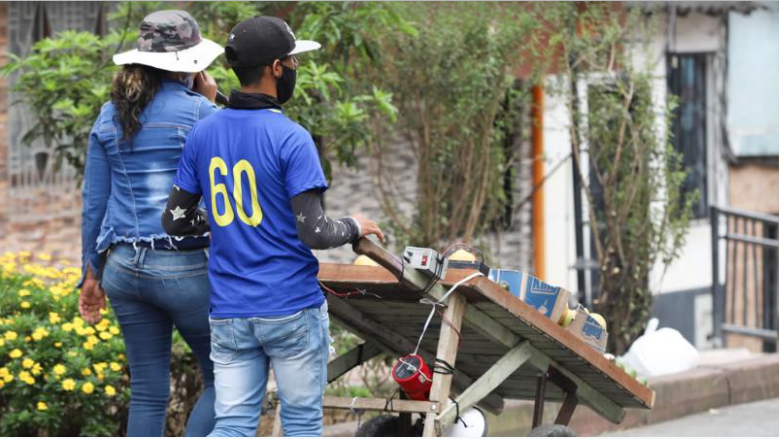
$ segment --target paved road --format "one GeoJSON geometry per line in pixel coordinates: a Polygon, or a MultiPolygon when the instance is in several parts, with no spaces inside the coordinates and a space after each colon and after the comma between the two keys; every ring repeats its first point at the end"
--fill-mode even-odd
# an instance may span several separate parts
{"type": "Polygon", "coordinates": [[[610,434],[608,436],[656,437],[685,436],[779,436],[779,398],[740,405],[725,407],[671,421],[610,434]]]}

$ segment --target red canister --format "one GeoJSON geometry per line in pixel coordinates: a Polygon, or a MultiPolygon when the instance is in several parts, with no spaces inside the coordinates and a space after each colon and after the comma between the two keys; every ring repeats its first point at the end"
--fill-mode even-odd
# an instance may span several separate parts
{"type": "Polygon", "coordinates": [[[393,378],[407,395],[413,400],[419,400],[424,401],[429,400],[429,395],[432,384],[432,374],[429,368],[420,356],[411,354],[400,358],[393,367],[392,374],[393,378]]]}

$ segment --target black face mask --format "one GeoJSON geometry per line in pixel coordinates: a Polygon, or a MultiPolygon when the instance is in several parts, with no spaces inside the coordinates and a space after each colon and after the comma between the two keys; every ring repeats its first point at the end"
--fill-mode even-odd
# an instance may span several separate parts
{"type": "Polygon", "coordinates": [[[280,104],[284,104],[292,97],[296,82],[296,70],[283,65],[282,64],[283,71],[281,77],[277,79],[277,99],[280,104]]]}

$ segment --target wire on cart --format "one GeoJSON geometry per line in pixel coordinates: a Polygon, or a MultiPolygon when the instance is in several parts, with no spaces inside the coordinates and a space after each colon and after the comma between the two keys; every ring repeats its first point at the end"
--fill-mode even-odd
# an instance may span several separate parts
{"type": "Polygon", "coordinates": [[[450,320],[446,317],[444,313],[439,310],[437,310],[438,313],[441,317],[444,322],[454,330],[458,337],[458,350],[459,350],[462,344],[462,338],[460,332],[450,320]]]}
{"type": "Polygon", "coordinates": [[[344,293],[339,293],[330,288],[325,285],[320,281],[319,284],[326,292],[331,294],[337,297],[346,299],[347,298],[358,295],[366,296],[371,295],[379,300],[383,300],[382,297],[377,294],[369,292],[363,289],[359,288],[353,291],[344,293]]]}
{"type": "Polygon", "coordinates": [[[454,367],[446,361],[442,359],[436,358],[433,367],[433,373],[436,374],[449,375],[453,375],[455,371],[454,367]]]}
{"type": "MultiPolygon", "coordinates": [[[[479,276],[483,276],[482,272],[475,272],[468,276],[467,276],[456,283],[436,302],[426,298],[421,299],[419,303],[431,304],[432,308],[421,333],[414,351],[412,355],[417,355],[419,348],[428,328],[433,316],[436,312],[438,307],[442,307],[446,306],[445,301],[455,290],[463,284],[479,276]]],[[[454,328],[450,321],[448,323],[454,328]]],[[[459,331],[458,333],[458,339],[459,337],[459,331]]]]}
{"type": "Polygon", "coordinates": [[[385,401],[384,411],[395,411],[394,408],[393,401],[394,403],[394,398],[398,393],[400,391],[400,387],[397,387],[395,390],[385,401]]]}

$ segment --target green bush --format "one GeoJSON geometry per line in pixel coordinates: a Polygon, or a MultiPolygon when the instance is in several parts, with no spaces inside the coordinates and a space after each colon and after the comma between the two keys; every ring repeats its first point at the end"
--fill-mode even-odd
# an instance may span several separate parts
{"type": "MultiPolygon", "coordinates": [[[[6,253],[0,257],[0,436],[15,436],[122,435],[125,431],[130,392],[124,342],[114,315],[107,309],[98,325],[87,325],[78,314],[78,292],[75,286],[80,276],[80,269],[69,266],[67,261],[52,262],[50,256],[41,253],[34,260],[28,251],[17,254],[6,253]]],[[[172,410],[169,414],[168,433],[182,434],[185,417],[194,403],[199,392],[199,377],[193,356],[184,343],[178,338],[174,342],[172,410]]]]}

